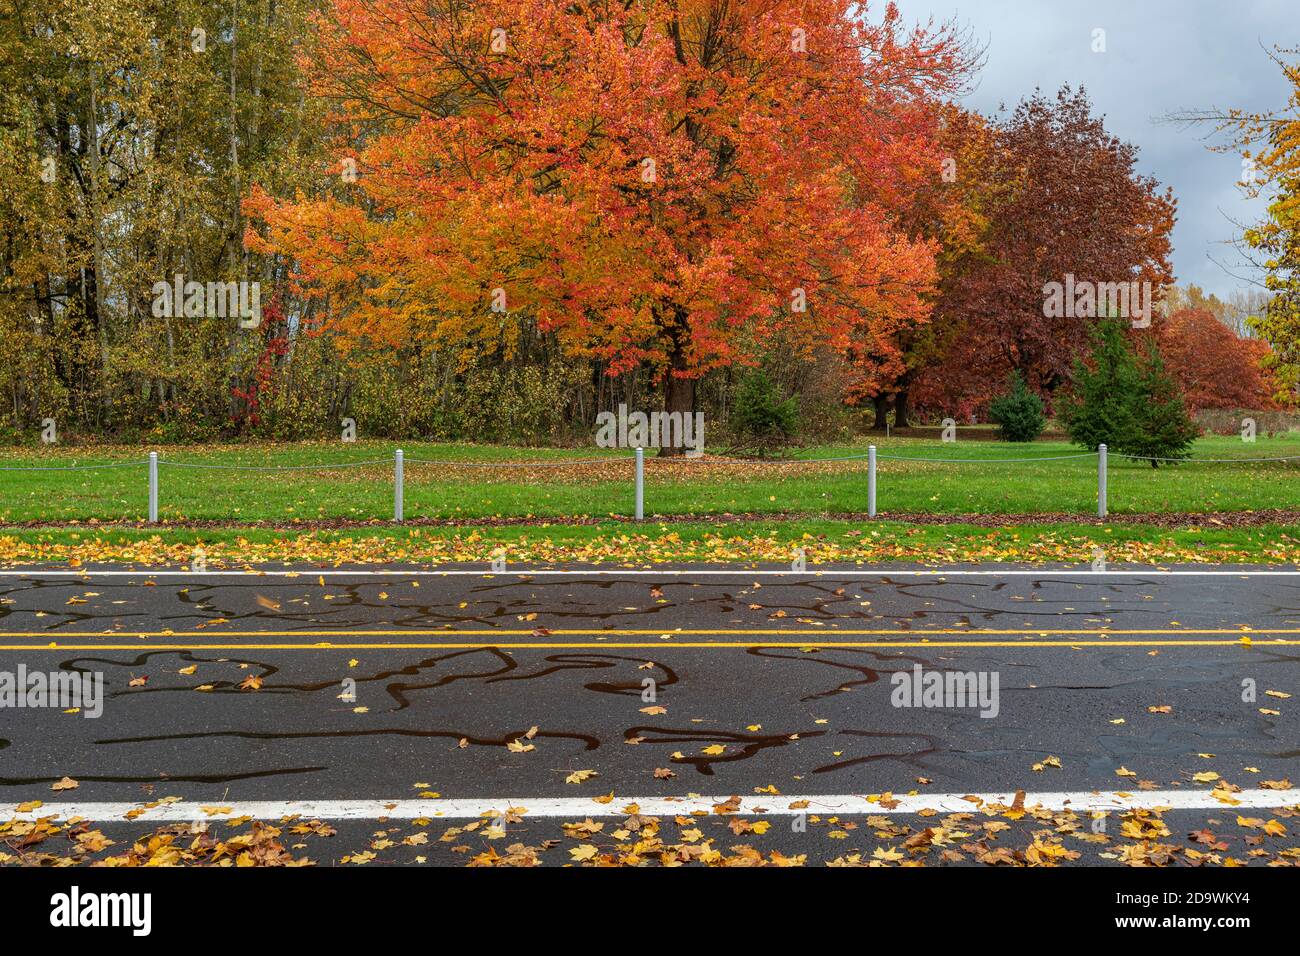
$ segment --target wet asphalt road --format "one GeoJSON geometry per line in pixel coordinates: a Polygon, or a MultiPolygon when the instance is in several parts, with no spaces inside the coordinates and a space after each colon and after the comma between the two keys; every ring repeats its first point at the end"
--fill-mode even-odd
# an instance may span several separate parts
{"type": "MultiPolygon", "coordinates": [[[[1300,781],[1300,576],[1111,574],[1070,571],[930,577],[828,570],[798,574],[575,571],[560,575],[383,572],[365,575],[303,568],[296,575],[8,574],[0,577],[0,670],[101,672],[106,696],[98,719],[57,709],[0,709],[0,803],[137,802],[173,797],[208,806],[253,801],[428,800],[431,821],[334,820],[332,837],[303,836],[303,852],[322,863],[374,851],[376,862],[467,862],[481,853],[506,854],[506,845],[564,841],[543,862],[565,862],[577,836],[562,827],[583,815],[511,822],[506,837],[444,833],[472,821],[436,819],[439,800],[475,798],[519,807],[547,797],[591,802],[602,829],[587,835],[595,846],[629,840],[624,818],[611,812],[636,797],[850,795],[1212,790],[1192,775],[1213,771],[1242,791],[1258,791],[1262,781],[1300,781]],[[996,707],[896,706],[893,674],[964,672],[997,679],[996,707]],[[79,781],[76,790],[51,792],[65,775],[79,781]],[[580,770],[597,772],[576,784],[565,780],[580,770]]],[[[721,816],[700,820],[701,839],[827,861],[894,845],[904,838],[864,815],[812,815],[806,833],[792,829],[788,818],[758,834],[721,816]]],[[[1175,843],[1210,827],[1224,854],[1268,863],[1296,844],[1300,823],[1280,806],[1251,814],[1282,819],[1287,836],[1265,836],[1237,824],[1234,807],[1173,811],[1165,817],[1175,843]]],[[[1023,849],[1036,826],[1088,831],[1088,816],[1069,820],[1030,816],[994,838],[1023,849]]],[[[1116,850],[1106,840],[1073,839],[1082,862],[1116,850]]],[[[118,838],[153,828],[110,821],[102,831],[118,838]]],[[[957,846],[978,841],[959,819],[950,831],[957,846]]],[[[915,816],[894,815],[890,826],[925,827],[915,816]]]]}

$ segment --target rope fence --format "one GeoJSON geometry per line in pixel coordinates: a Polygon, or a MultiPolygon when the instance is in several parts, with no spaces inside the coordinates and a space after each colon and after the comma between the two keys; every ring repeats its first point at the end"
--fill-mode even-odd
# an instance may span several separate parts
{"type": "Polygon", "coordinates": [[[878,460],[951,464],[1023,463],[1074,460],[1097,457],[1097,453],[1082,453],[1071,455],[1007,459],[957,459],[945,458],[941,459],[898,456],[878,456],[878,460]]]}
{"type": "Polygon", "coordinates": [[[449,460],[406,458],[407,462],[423,464],[475,468],[496,468],[500,467],[521,468],[565,467],[574,465],[597,464],[613,462],[633,462],[633,456],[607,456],[599,458],[512,462],[476,462],[449,460]]]}
{"type": "MultiPolygon", "coordinates": [[[[148,467],[148,522],[158,523],[159,466],[196,470],[271,472],[319,472],[385,465],[393,466],[393,521],[404,521],[405,464],[413,464],[471,469],[526,468],[558,468],[597,464],[634,464],[634,519],[644,520],[646,458],[642,448],[636,448],[633,455],[612,455],[595,458],[522,461],[471,461],[452,459],[409,458],[398,448],[391,457],[354,461],[298,465],[220,464],[178,461],[159,457],[158,452],[150,452],[148,458],[118,462],[77,464],[58,466],[0,466],[0,472],[63,472],[148,467]]],[[[866,455],[763,461],[764,465],[797,466],[867,461],[867,515],[877,517],[877,462],[895,462],[964,465],[1008,465],[1097,459],[1097,516],[1108,517],[1107,485],[1109,452],[1103,443],[1096,452],[1020,458],[934,458],[878,454],[876,446],[870,446],[866,455]]],[[[1134,462],[1196,464],[1282,463],[1300,461],[1300,455],[1250,458],[1172,458],[1116,453],[1115,457],[1134,462]]],[[[755,459],[682,456],[650,460],[652,464],[733,465],[754,466],[755,459]]]]}
{"type": "Polygon", "coordinates": [[[1116,453],[1116,457],[1137,461],[1146,462],[1175,463],[1204,463],[1208,464],[1231,463],[1254,463],[1283,462],[1300,460],[1300,456],[1293,456],[1266,458],[1234,458],[1218,459],[1196,458],[1183,458],[1183,459],[1133,455],[1116,453]]]}
{"type": "Polygon", "coordinates": [[[37,472],[60,471],[94,470],[130,467],[138,467],[148,463],[146,458],[141,460],[113,463],[60,466],[0,466],[0,471],[11,472],[37,472]]]}
{"type": "Polygon", "coordinates": [[[208,470],[260,471],[326,471],[352,467],[363,467],[387,464],[394,459],[388,458],[363,461],[313,465],[280,466],[228,465],[171,461],[166,459],[158,459],[158,464],[173,467],[208,470]]]}

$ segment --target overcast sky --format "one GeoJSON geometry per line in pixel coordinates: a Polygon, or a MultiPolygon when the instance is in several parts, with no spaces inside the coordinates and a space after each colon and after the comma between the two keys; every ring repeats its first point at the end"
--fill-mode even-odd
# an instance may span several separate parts
{"type": "MultiPolygon", "coordinates": [[[[1140,148],[1140,169],[1172,187],[1180,205],[1174,236],[1174,264],[1179,285],[1194,283],[1221,296],[1250,285],[1224,270],[1244,276],[1240,254],[1224,243],[1237,234],[1233,222],[1259,218],[1265,203],[1247,201],[1235,184],[1242,176],[1240,156],[1208,151],[1204,131],[1158,122],[1161,117],[1183,109],[1238,106],[1251,109],[1282,108],[1286,103],[1288,85],[1264,48],[1300,46],[1300,0],[918,0],[895,0],[906,19],[916,21],[955,19],[986,47],[986,63],[965,105],[990,115],[1003,103],[1009,108],[1037,86],[1052,94],[1063,84],[1084,85],[1110,131],[1140,148]],[[1105,29],[1107,53],[1092,53],[1093,30],[1105,29]]],[[[877,20],[884,0],[871,0],[871,18],[877,20]]]]}

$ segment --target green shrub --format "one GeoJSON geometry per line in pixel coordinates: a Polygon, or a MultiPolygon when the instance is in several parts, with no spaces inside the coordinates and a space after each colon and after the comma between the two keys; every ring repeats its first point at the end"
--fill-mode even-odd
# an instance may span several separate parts
{"type": "Polygon", "coordinates": [[[999,424],[1001,439],[1011,442],[1033,442],[1040,436],[1046,425],[1043,402],[1040,397],[1028,387],[1022,375],[1017,371],[1010,376],[1007,392],[993,401],[989,409],[992,420],[999,424]]]}
{"type": "Polygon", "coordinates": [[[764,450],[786,444],[794,439],[798,426],[797,401],[792,397],[781,401],[775,386],[762,369],[754,369],[746,374],[737,392],[729,423],[732,430],[748,447],[764,450]]]}

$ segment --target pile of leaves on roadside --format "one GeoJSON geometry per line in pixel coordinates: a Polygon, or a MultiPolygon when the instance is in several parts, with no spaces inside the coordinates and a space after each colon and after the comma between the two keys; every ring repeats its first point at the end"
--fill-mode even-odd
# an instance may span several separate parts
{"type": "Polygon", "coordinates": [[[498,547],[506,549],[510,561],[537,563],[649,564],[666,562],[789,563],[794,548],[803,549],[809,564],[1003,562],[1088,562],[1099,545],[1111,561],[1153,565],[1179,563],[1300,563],[1300,537],[1272,527],[1206,534],[1169,530],[1130,532],[1122,526],[1072,529],[1021,527],[982,529],[967,527],[905,527],[871,528],[865,524],[813,534],[792,529],[734,529],[723,525],[683,526],[665,525],[634,530],[625,527],[573,530],[559,525],[532,533],[488,528],[416,529],[399,532],[360,531],[346,534],[304,530],[246,538],[241,535],[134,535],[97,531],[0,536],[0,564],[63,562],[73,567],[98,562],[122,562],[139,566],[187,564],[200,541],[209,566],[238,568],[272,562],[347,565],[403,562],[436,564],[489,563],[498,547]]]}
{"type": "MultiPolygon", "coordinates": [[[[1143,867],[1188,866],[1248,866],[1291,867],[1300,865],[1300,847],[1288,844],[1300,818],[1300,807],[1278,808],[1263,818],[1236,813],[1226,792],[1224,813],[1212,813],[1200,829],[1175,835],[1160,808],[1124,810],[1098,826],[1103,815],[1025,805],[1023,792],[1009,806],[972,798],[969,812],[922,811],[913,818],[881,813],[849,816],[807,815],[798,851],[757,845],[790,819],[754,819],[738,812],[739,797],[715,806],[711,814],[690,813],[666,818],[644,815],[631,803],[616,816],[563,822],[551,838],[540,838],[522,806],[431,832],[433,816],[381,827],[362,848],[348,849],[317,839],[337,837],[334,827],[320,821],[288,816],[274,824],[250,819],[204,820],[167,825],[118,842],[76,818],[61,822],[56,814],[0,823],[0,865],[65,866],[311,866],[319,862],[303,855],[310,838],[325,864],[361,866],[392,863],[522,867],[548,865],[598,867],[682,866],[741,867],[922,867],[952,865],[1052,867],[1081,862],[1143,867]]],[[[891,794],[876,799],[883,810],[893,805],[891,794]]]]}

